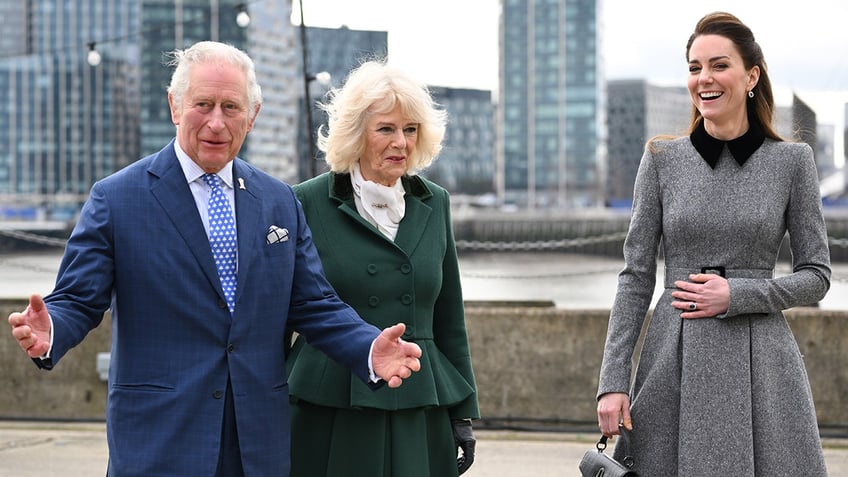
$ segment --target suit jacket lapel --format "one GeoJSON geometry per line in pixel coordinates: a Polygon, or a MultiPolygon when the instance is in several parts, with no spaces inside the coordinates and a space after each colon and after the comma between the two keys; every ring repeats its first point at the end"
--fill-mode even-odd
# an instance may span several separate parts
{"type": "Polygon", "coordinates": [[[208,239],[193,197],[175,154],[172,141],[167,147],[160,151],[149,167],[148,172],[155,177],[151,186],[151,192],[170,219],[177,232],[187,244],[188,248],[195,257],[204,274],[211,284],[220,294],[224,298],[208,239]]]}
{"type": "MultiPolygon", "coordinates": [[[[253,264],[260,257],[265,245],[266,228],[273,224],[262,223],[262,203],[261,198],[263,194],[260,182],[253,180],[254,170],[240,159],[236,158],[233,165],[235,206],[238,236],[238,271],[236,299],[240,297],[247,286],[246,281],[250,275],[249,271],[254,269],[253,264]]],[[[286,224],[274,224],[282,227],[286,224]]]]}

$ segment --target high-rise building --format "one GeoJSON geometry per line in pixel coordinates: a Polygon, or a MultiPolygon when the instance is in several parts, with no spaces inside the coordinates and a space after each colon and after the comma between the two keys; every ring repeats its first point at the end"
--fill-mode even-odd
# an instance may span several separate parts
{"type": "Polygon", "coordinates": [[[249,2],[234,2],[230,5],[244,3],[249,9],[251,21],[247,29],[247,51],[255,62],[258,81],[262,87],[263,99],[262,109],[252,131],[247,136],[248,153],[244,155],[245,159],[281,180],[292,183],[298,180],[298,159],[300,155],[297,149],[299,105],[302,100],[303,83],[299,65],[301,46],[296,27],[291,24],[291,0],[264,0],[249,2]]]}
{"type": "Polygon", "coordinates": [[[73,2],[54,0],[0,0],[0,12],[3,16],[3,48],[0,52],[0,197],[4,204],[25,208],[37,208],[48,218],[66,218],[73,215],[94,181],[135,160],[139,152],[138,141],[137,47],[131,41],[115,40],[109,47],[112,54],[104,54],[101,63],[95,67],[86,62],[88,49],[101,39],[123,39],[137,30],[138,0],[115,2],[105,0],[73,2]]]}
{"type": "Polygon", "coordinates": [[[500,39],[500,97],[497,129],[499,133],[498,156],[499,195],[502,202],[529,207],[589,207],[602,205],[605,150],[603,80],[601,76],[598,25],[600,0],[502,0],[500,39]]]}
{"type": "Polygon", "coordinates": [[[836,169],[834,153],[834,139],[835,127],[831,124],[824,124],[820,123],[816,125],[816,144],[815,157],[820,179],[823,179],[833,173],[836,169]]]}
{"type": "Polygon", "coordinates": [[[632,202],[633,186],[646,141],[655,136],[662,135],[679,135],[685,133],[690,121],[692,110],[692,104],[686,87],[668,87],[651,84],[641,78],[630,80],[610,80],[607,84],[607,108],[606,115],[608,123],[606,191],[605,189],[606,204],[610,206],[629,208],[632,202]]]}
{"type": "Polygon", "coordinates": [[[300,45],[290,21],[291,4],[290,0],[264,0],[256,3],[233,0],[0,0],[0,24],[4,30],[0,44],[0,201],[5,207],[34,208],[47,218],[70,218],[79,209],[93,182],[164,146],[175,134],[166,93],[171,71],[166,65],[166,53],[202,40],[218,40],[246,50],[254,59],[264,98],[261,114],[240,155],[283,180],[297,180],[296,146],[298,109],[303,83],[298,71],[300,45]],[[247,28],[238,27],[235,16],[246,5],[252,20],[247,28]],[[89,52],[97,52],[100,62],[88,63],[89,52]]]}
{"type": "Polygon", "coordinates": [[[843,122],[843,129],[842,133],[843,139],[843,166],[842,168],[843,172],[843,196],[848,197],[848,103],[844,103],[843,122]]]}
{"type": "Polygon", "coordinates": [[[31,2],[27,0],[6,0],[0,2],[0,31],[2,31],[2,35],[0,35],[0,55],[4,58],[16,56],[22,56],[28,53],[31,49],[31,42],[27,31],[27,27],[30,16],[31,2]]]}
{"type": "MultiPolygon", "coordinates": [[[[792,139],[806,143],[815,151],[818,149],[817,120],[817,116],[814,110],[796,94],[793,94],[791,107],[793,130],[792,139]]],[[[817,161],[817,169],[821,177],[821,164],[817,161]]]]}
{"type": "Polygon", "coordinates": [[[423,174],[441,185],[453,194],[481,195],[494,193],[494,110],[490,91],[430,86],[430,90],[435,101],[448,112],[448,122],[442,151],[432,166],[423,174]]]}

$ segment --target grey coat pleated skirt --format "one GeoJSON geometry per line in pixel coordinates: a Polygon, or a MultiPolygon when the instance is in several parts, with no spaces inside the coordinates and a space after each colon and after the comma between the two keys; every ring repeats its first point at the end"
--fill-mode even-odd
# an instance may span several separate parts
{"type": "Polygon", "coordinates": [[[741,167],[726,149],[713,170],[693,147],[688,137],[656,142],[655,152],[646,151],[637,174],[633,213],[625,246],[625,263],[610,318],[598,393],[630,392],[634,430],[618,438],[614,456],[632,455],[639,476],[823,476],[826,472],[811,392],[802,356],[782,311],[792,307],[818,303],[830,286],[830,262],[816,171],[811,150],[808,145],[767,140],[741,167]],[[730,289],[729,311],[715,318],[684,320],[672,305],[673,282],[707,267],[725,267],[730,289]],[[631,384],[633,353],[654,293],[659,246],[663,251],[665,291],[655,305],[631,384]],[[788,231],[790,237],[793,272],[776,278],[773,273],[780,245],[788,231]]]}

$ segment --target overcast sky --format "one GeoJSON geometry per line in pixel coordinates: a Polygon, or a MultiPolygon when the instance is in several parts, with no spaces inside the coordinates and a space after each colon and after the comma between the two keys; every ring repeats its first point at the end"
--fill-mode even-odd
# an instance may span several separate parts
{"type": "MultiPolygon", "coordinates": [[[[842,127],[848,91],[848,0],[807,0],[795,2],[767,0],[713,0],[706,2],[683,0],[601,0],[602,59],[607,79],[640,78],[656,83],[685,86],[686,77],[685,44],[698,19],[710,11],[723,10],[733,13],[751,27],[765,54],[778,103],[788,106],[793,91],[816,110],[820,122],[842,127]]],[[[303,0],[305,25],[388,31],[390,60],[431,85],[497,90],[499,0],[303,0]]],[[[293,23],[299,23],[298,0],[294,0],[293,23]]]]}

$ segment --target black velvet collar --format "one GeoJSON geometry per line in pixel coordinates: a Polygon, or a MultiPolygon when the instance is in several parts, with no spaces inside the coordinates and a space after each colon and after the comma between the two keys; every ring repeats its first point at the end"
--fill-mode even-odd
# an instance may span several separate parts
{"type": "MultiPolygon", "coordinates": [[[[330,195],[339,200],[352,200],[354,195],[353,187],[350,177],[350,173],[337,173],[329,172],[329,181],[330,195]]],[[[401,177],[405,192],[423,200],[427,199],[432,196],[432,193],[420,176],[413,176],[405,175],[401,177]]]]}
{"type": "Polygon", "coordinates": [[[705,129],[703,119],[690,136],[690,141],[705,161],[714,169],[723,150],[725,143],[736,162],[742,167],[747,160],[763,143],[765,139],[765,135],[760,123],[756,119],[749,117],[749,129],[745,134],[729,141],[723,141],[710,136],[705,129]]]}

